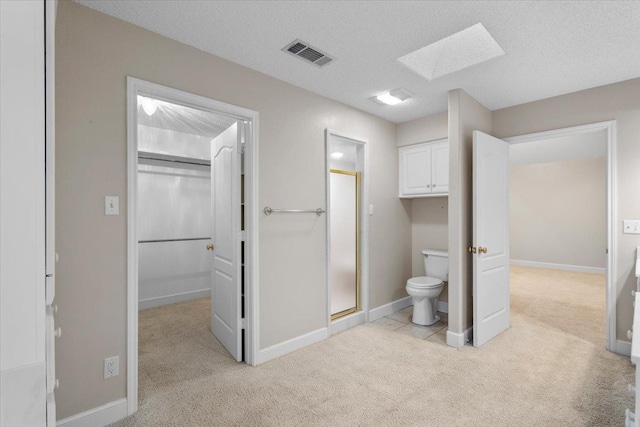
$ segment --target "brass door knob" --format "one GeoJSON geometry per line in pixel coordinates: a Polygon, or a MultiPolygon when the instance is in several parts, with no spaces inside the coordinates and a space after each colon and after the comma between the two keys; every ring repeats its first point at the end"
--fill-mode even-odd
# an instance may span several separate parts
{"type": "Polygon", "coordinates": [[[468,247],[468,252],[472,254],[473,254],[477,252],[477,248],[475,247],[468,247]]]}
{"type": "Polygon", "coordinates": [[[207,250],[213,251],[214,249],[214,245],[212,244],[207,244],[206,249],[207,247],[207,250]]]}
{"type": "Polygon", "coordinates": [[[478,247],[478,253],[484,253],[486,254],[488,250],[486,247],[478,247]]]}

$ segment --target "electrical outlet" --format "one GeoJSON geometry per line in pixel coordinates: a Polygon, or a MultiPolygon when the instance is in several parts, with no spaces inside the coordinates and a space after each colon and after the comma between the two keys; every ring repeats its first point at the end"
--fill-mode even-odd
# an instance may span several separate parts
{"type": "Polygon", "coordinates": [[[104,361],[104,379],[115,377],[119,375],[119,356],[113,356],[115,357],[106,358],[104,361]]]}

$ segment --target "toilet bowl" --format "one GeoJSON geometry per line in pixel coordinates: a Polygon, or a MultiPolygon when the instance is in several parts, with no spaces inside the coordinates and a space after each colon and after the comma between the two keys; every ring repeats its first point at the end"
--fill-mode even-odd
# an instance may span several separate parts
{"type": "Polygon", "coordinates": [[[437,322],[440,318],[437,314],[437,300],[444,287],[444,282],[448,280],[448,253],[444,251],[426,249],[422,251],[424,259],[426,276],[413,277],[407,281],[406,290],[413,300],[413,311],[412,322],[419,325],[429,326],[437,322]]]}

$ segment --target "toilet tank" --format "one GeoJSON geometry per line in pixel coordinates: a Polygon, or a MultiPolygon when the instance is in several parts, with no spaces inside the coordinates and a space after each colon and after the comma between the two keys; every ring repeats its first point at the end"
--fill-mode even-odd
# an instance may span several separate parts
{"type": "Polygon", "coordinates": [[[444,251],[430,249],[426,249],[422,251],[424,257],[425,271],[425,276],[434,277],[444,281],[448,281],[448,252],[444,251]]]}

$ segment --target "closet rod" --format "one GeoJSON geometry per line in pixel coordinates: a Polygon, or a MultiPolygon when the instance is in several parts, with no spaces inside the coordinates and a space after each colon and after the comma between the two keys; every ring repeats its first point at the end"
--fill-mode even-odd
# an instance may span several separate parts
{"type": "Polygon", "coordinates": [[[168,239],[146,240],[139,240],[138,243],[151,243],[168,242],[189,241],[210,240],[211,240],[211,237],[200,237],[196,238],[190,238],[168,239]]]}
{"type": "Polygon", "coordinates": [[[156,153],[138,151],[138,158],[144,160],[150,160],[166,162],[178,163],[194,165],[201,166],[211,166],[211,161],[209,160],[167,155],[156,153]]]}

